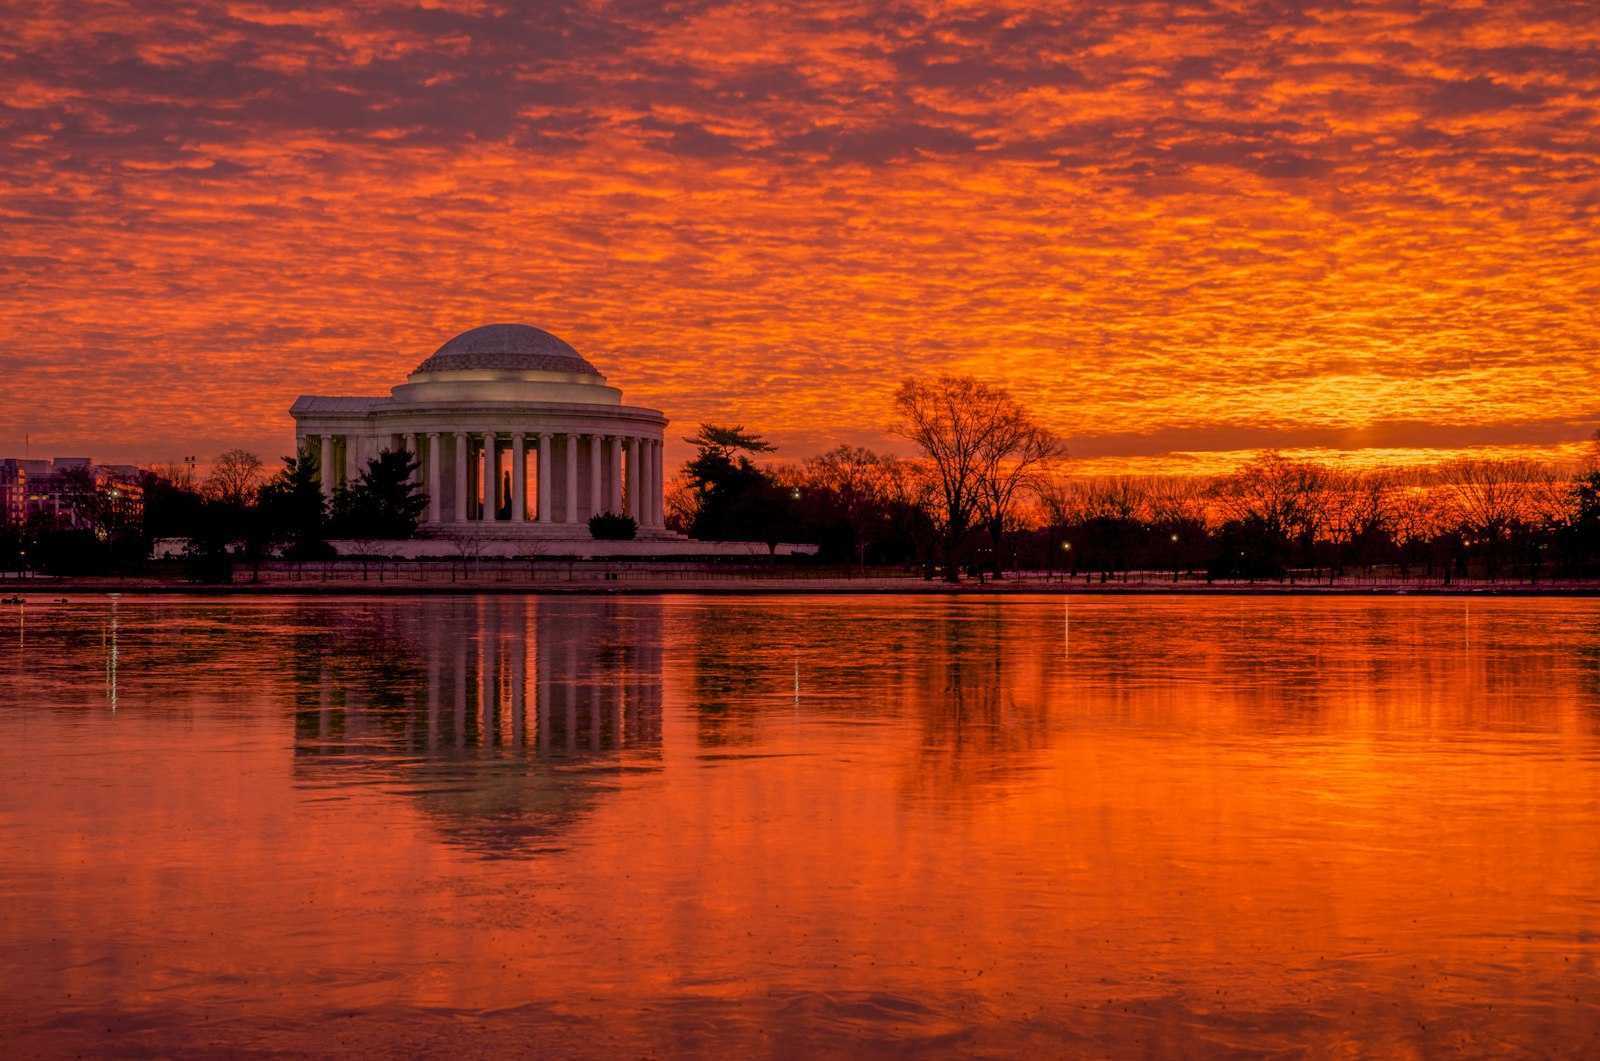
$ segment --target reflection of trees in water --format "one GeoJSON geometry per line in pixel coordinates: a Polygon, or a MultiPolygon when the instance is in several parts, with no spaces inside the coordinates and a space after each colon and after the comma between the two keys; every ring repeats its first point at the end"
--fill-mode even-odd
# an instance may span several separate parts
{"type": "Polygon", "coordinates": [[[923,680],[917,684],[926,692],[919,706],[924,731],[912,787],[924,795],[950,795],[1013,777],[1029,768],[1033,755],[1049,745],[1049,708],[1039,670],[1030,674],[1027,664],[1040,662],[1030,624],[1019,631],[1023,615],[1009,616],[1004,608],[953,609],[931,622],[927,635],[923,680]]]}
{"type": "Polygon", "coordinates": [[[103,602],[17,606],[8,635],[0,644],[0,681],[21,702],[103,704],[134,704],[151,715],[188,715],[199,710],[215,718],[248,709],[246,697],[217,697],[218,687],[256,692],[279,674],[281,611],[238,607],[229,601],[113,598],[103,602]]]}
{"type": "Polygon", "coordinates": [[[789,687],[792,656],[797,633],[795,624],[765,602],[717,602],[692,612],[684,648],[691,661],[688,695],[696,715],[698,744],[703,747],[741,746],[756,742],[762,709],[780,701],[789,687]]]}
{"type": "Polygon", "coordinates": [[[1372,598],[1270,600],[1222,597],[1185,600],[1098,601],[1073,608],[1071,656],[1063,683],[1094,702],[1102,719],[1146,727],[1218,727],[1240,732],[1323,732],[1356,726],[1482,728],[1551,732],[1566,724],[1552,698],[1529,695],[1530,690],[1571,690],[1595,639],[1579,632],[1585,621],[1566,614],[1567,602],[1466,599],[1399,600],[1372,598]]]}
{"type": "Polygon", "coordinates": [[[850,718],[897,714],[902,697],[897,689],[915,652],[921,651],[921,620],[907,622],[903,616],[876,614],[858,603],[729,599],[697,603],[687,618],[687,631],[681,643],[689,664],[684,690],[696,717],[698,744],[707,748],[749,745],[760,741],[762,723],[776,710],[795,707],[803,699],[806,714],[850,718]]]}
{"type": "Polygon", "coordinates": [[[763,720],[792,705],[807,717],[845,721],[917,718],[921,725],[917,789],[954,789],[1007,776],[1025,766],[1031,753],[1048,742],[1047,710],[1033,619],[1016,619],[1011,609],[953,601],[890,605],[846,599],[775,604],[769,601],[727,601],[704,605],[692,613],[684,644],[690,665],[687,691],[696,714],[698,743],[707,748],[752,744],[760,739],[763,720]]]}
{"type": "Polygon", "coordinates": [[[327,609],[323,622],[308,624],[295,635],[289,654],[294,677],[296,773],[307,784],[383,783],[412,798],[452,839],[486,856],[525,853],[552,844],[611,784],[617,769],[657,763],[661,738],[661,668],[659,607],[650,602],[508,597],[450,598],[327,609]]]}

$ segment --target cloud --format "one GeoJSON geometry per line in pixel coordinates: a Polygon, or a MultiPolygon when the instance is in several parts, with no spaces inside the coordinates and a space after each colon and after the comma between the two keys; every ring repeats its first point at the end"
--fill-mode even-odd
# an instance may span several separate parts
{"type": "Polygon", "coordinates": [[[1512,86],[1500,83],[1485,75],[1457,81],[1444,81],[1435,85],[1429,95],[1433,110],[1437,113],[1450,116],[1489,112],[1541,103],[1544,98],[1541,93],[1517,89],[1512,86]]]}
{"type": "Polygon", "coordinates": [[[1139,452],[1188,440],[1212,448],[1356,438],[1375,448],[1557,442],[1564,424],[1586,423],[1600,257],[1593,221],[1600,208],[1600,37],[1590,4],[1197,4],[821,3],[803,8],[761,3],[266,3],[151,8],[74,0],[21,13],[0,49],[0,225],[9,237],[0,258],[0,399],[97,452],[136,459],[178,437],[202,447],[282,449],[289,403],[302,391],[382,391],[453,332],[479,320],[526,319],[569,338],[635,399],[683,420],[743,420],[777,440],[894,442],[879,431],[894,383],[908,374],[964,370],[1005,381],[1061,431],[1139,452]]]}

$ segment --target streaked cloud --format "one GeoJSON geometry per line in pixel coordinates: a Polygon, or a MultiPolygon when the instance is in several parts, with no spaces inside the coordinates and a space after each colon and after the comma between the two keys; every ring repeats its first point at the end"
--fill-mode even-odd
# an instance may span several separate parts
{"type": "Polygon", "coordinates": [[[906,374],[968,371],[1007,383],[1097,461],[1153,459],[1277,444],[1379,452],[1497,446],[1553,447],[1593,430],[1600,253],[1600,22],[1591,3],[1260,3],[1195,0],[1034,6],[987,3],[186,4],[142,11],[117,3],[72,2],[12,12],[0,48],[0,281],[0,401],[24,414],[0,428],[0,450],[20,449],[21,436],[107,457],[149,458],[247,445],[273,454],[289,446],[288,405],[299,392],[381,392],[452,334],[481,322],[523,319],[568,338],[639,403],[659,405],[683,425],[720,418],[759,428],[796,456],[846,440],[888,448],[889,393],[906,374]]]}

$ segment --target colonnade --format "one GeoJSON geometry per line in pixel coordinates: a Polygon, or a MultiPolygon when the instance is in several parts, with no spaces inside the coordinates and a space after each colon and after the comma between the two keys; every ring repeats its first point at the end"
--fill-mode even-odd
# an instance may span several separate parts
{"type": "Polygon", "coordinates": [[[418,479],[429,499],[422,523],[441,526],[484,523],[582,525],[593,515],[608,512],[629,516],[643,529],[663,527],[663,440],[636,435],[549,431],[431,431],[380,436],[327,434],[304,437],[300,451],[317,455],[324,495],[331,497],[339,483],[353,480],[380,449],[404,449],[418,457],[418,479]]]}

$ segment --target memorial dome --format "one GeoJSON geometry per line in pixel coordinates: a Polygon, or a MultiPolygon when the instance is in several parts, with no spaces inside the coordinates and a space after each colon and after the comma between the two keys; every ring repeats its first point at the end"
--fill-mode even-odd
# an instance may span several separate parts
{"type": "Polygon", "coordinates": [[[492,324],[474,328],[455,336],[417,367],[415,373],[435,373],[480,370],[498,370],[567,373],[601,377],[601,373],[570,345],[555,335],[538,328],[521,324],[492,324]]]}
{"type": "Polygon", "coordinates": [[[445,342],[401,383],[392,387],[388,396],[302,395],[293,404],[297,452],[314,465],[324,497],[330,500],[385,452],[407,452],[417,460],[412,474],[428,500],[416,533],[422,538],[492,540],[502,555],[533,555],[528,542],[559,543],[573,555],[589,555],[594,541],[587,521],[606,512],[634,519],[639,543],[679,541],[664,525],[663,492],[666,417],[658,410],[622,404],[622,393],[567,342],[535,326],[501,323],[472,328],[445,342]]]}

